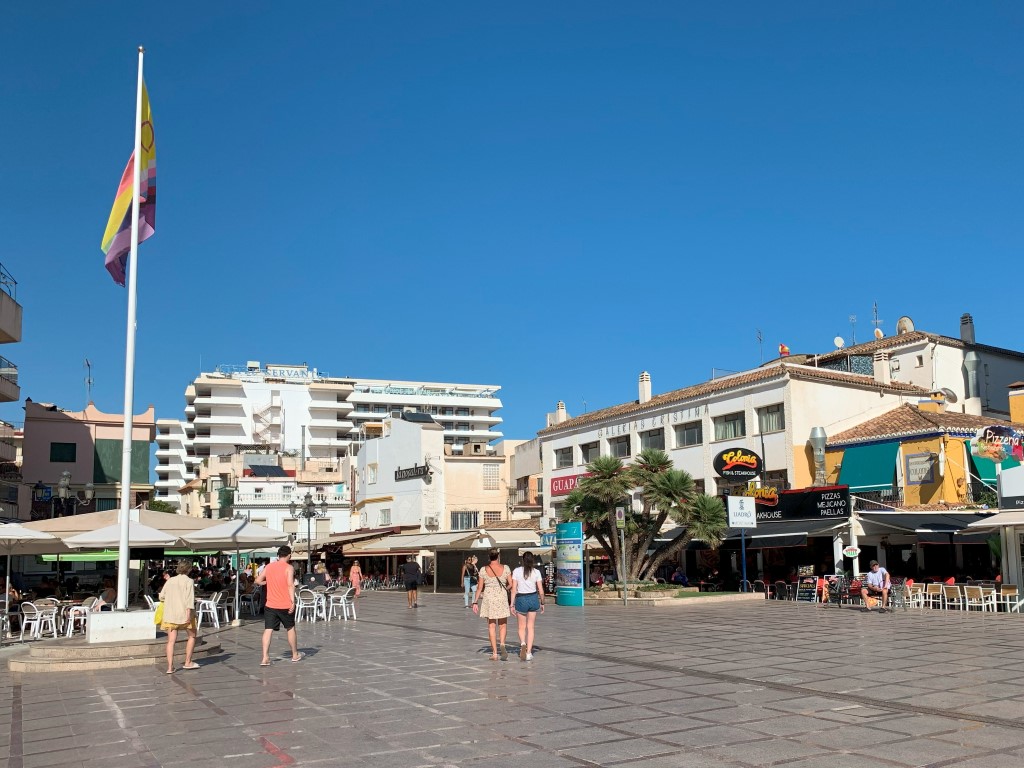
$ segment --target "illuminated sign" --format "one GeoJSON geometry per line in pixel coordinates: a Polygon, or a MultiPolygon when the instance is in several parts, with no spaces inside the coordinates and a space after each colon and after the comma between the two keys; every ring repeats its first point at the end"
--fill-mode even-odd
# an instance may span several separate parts
{"type": "Polygon", "coordinates": [[[719,453],[713,460],[713,468],[720,477],[731,479],[750,479],[760,475],[762,468],[762,460],[756,453],[742,448],[730,448],[719,453]]]}

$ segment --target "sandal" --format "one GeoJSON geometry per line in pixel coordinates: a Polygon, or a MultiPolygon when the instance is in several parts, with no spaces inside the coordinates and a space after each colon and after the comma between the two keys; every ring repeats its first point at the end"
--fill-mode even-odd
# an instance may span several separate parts
{"type": "Polygon", "coordinates": [[[175,670],[173,669],[165,671],[165,674],[169,675],[173,674],[175,670]]]}
{"type": "Polygon", "coordinates": [[[200,669],[202,666],[194,662],[189,664],[183,665],[182,669],[187,670],[193,670],[200,669]]]}

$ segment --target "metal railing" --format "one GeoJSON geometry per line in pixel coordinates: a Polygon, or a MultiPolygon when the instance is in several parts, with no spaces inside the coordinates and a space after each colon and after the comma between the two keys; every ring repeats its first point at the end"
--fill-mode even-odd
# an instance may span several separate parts
{"type": "Polygon", "coordinates": [[[0,378],[6,379],[14,385],[18,385],[18,366],[5,358],[0,357],[0,378]]]}
{"type": "Polygon", "coordinates": [[[862,511],[877,510],[889,510],[894,507],[902,507],[904,500],[903,488],[894,488],[878,491],[863,491],[851,492],[851,495],[856,497],[855,502],[855,509],[862,511]]]}
{"type": "Polygon", "coordinates": [[[17,282],[4,266],[0,262],[0,290],[7,294],[13,299],[17,300],[17,282]]]}

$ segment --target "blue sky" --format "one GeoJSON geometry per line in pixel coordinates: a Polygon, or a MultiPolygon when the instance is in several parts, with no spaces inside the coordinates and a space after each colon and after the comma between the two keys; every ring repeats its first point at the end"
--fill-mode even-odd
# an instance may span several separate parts
{"type": "MultiPolygon", "coordinates": [[[[159,199],[157,234],[141,247],[136,410],[153,402],[159,417],[181,417],[184,386],[201,370],[223,363],[306,361],[334,375],[501,384],[507,437],[531,437],[560,397],[572,414],[636,398],[636,375],[647,368],[657,393],[759,363],[756,328],[764,332],[766,359],[782,341],[795,352],[830,350],[834,335],[850,336],[849,315],[858,315],[857,338],[868,338],[873,301],[890,334],[899,315],[911,315],[919,328],[957,335],[960,312],[974,313],[980,342],[1021,348],[1019,328],[1010,320],[1022,238],[1024,101],[1024,9],[1014,3],[446,3],[105,3],[8,3],[0,12],[0,224],[5,238],[0,260],[16,279],[25,314],[23,342],[0,350],[21,367],[22,395],[76,409],[85,403],[83,358],[94,362],[94,401],[105,411],[121,410],[126,297],[103,270],[99,241],[133,139],[135,47],[143,43],[157,138],[159,199]]],[[[0,418],[22,419],[18,404],[7,404],[0,418]]]]}

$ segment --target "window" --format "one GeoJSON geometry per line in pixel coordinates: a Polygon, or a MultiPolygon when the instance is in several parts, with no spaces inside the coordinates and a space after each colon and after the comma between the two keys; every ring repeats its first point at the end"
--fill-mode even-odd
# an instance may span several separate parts
{"type": "Polygon", "coordinates": [[[97,498],[95,501],[95,511],[104,511],[119,509],[119,501],[115,498],[97,498]]]}
{"type": "Polygon", "coordinates": [[[924,367],[924,360],[923,355],[917,355],[915,361],[915,367],[920,368],[924,367]]]}
{"type": "Polygon", "coordinates": [[[379,515],[379,527],[386,527],[391,525],[391,508],[380,510],[379,515]]]}
{"type": "Polygon", "coordinates": [[[757,409],[759,428],[760,433],[778,432],[785,430],[785,420],[784,405],[780,403],[757,409]]]}
{"type": "Polygon", "coordinates": [[[470,410],[467,408],[457,408],[455,414],[456,416],[465,417],[470,416],[470,410]]]}
{"type": "Polygon", "coordinates": [[[456,427],[456,431],[470,431],[470,425],[467,423],[458,423],[456,427]]]}
{"type": "Polygon", "coordinates": [[[444,430],[453,431],[454,429],[454,424],[451,422],[443,422],[442,426],[444,430]]]}
{"type": "Polygon", "coordinates": [[[702,495],[706,493],[706,484],[704,479],[694,480],[694,490],[695,494],[702,495]]]}
{"type": "Polygon", "coordinates": [[[373,413],[378,414],[384,414],[388,413],[388,405],[378,405],[373,406],[373,413]]]}
{"type": "Polygon", "coordinates": [[[469,530],[478,528],[478,518],[479,516],[477,511],[453,511],[451,514],[451,530],[469,530]]]}
{"type": "Polygon", "coordinates": [[[76,452],[77,446],[75,443],[55,442],[50,442],[50,462],[57,463],[72,463],[76,462],[76,452]]]}
{"type": "Polygon", "coordinates": [[[600,455],[599,450],[599,442],[592,442],[581,446],[582,463],[585,465],[591,463],[600,455]]]}
{"type": "Polygon", "coordinates": [[[355,407],[355,413],[368,413],[371,411],[368,404],[357,403],[355,407]]]}
{"type": "Polygon", "coordinates": [[[699,445],[703,442],[702,431],[702,423],[699,421],[693,421],[675,427],[676,448],[699,445]]]}
{"type": "Polygon", "coordinates": [[[614,457],[625,457],[630,456],[630,437],[628,435],[609,439],[609,446],[610,454],[614,457]]]}
{"type": "Polygon", "coordinates": [[[454,409],[451,407],[441,407],[441,416],[450,416],[454,415],[454,409]]]}
{"type": "MultiPolygon", "coordinates": [[[[402,407],[393,407],[391,410],[391,414],[392,418],[401,418],[403,411],[402,407]]],[[[340,415],[339,418],[340,420],[340,415]]]]}
{"type": "Polygon", "coordinates": [[[565,468],[573,466],[573,449],[570,447],[555,450],[555,469],[565,468]]]}
{"type": "Polygon", "coordinates": [[[777,490],[789,490],[788,478],[788,474],[787,470],[766,471],[765,478],[765,485],[777,488],[777,490]]]}
{"type": "Polygon", "coordinates": [[[498,522],[501,520],[501,511],[484,511],[483,516],[483,520],[485,525],[498,522]]]}
{"type": "Polygon", "coordinates": [[[488,491],[500,490],[500,469],[498,464],[483,464],[483,490],[488,491]]]}
{"type": "Polygon", "coordinates": [[[367,484],[373,484],[378,482],[378,464],[372,463],[367,465],[367,484]]]}
{"type": "Polygon", "coordinates": [[[745,436],[746,432],[745,427],[745,417],[742,412],[739,412],[713,418],[714,427],[714,440],[723,440],[732,439],[745,436]]]}
{"type": "Polygon", "coordinates": [[[650,449],[655,449],[664,450],[665,446],[664,429],[648,430],[639,434],[641,450],[650,449]]]}

